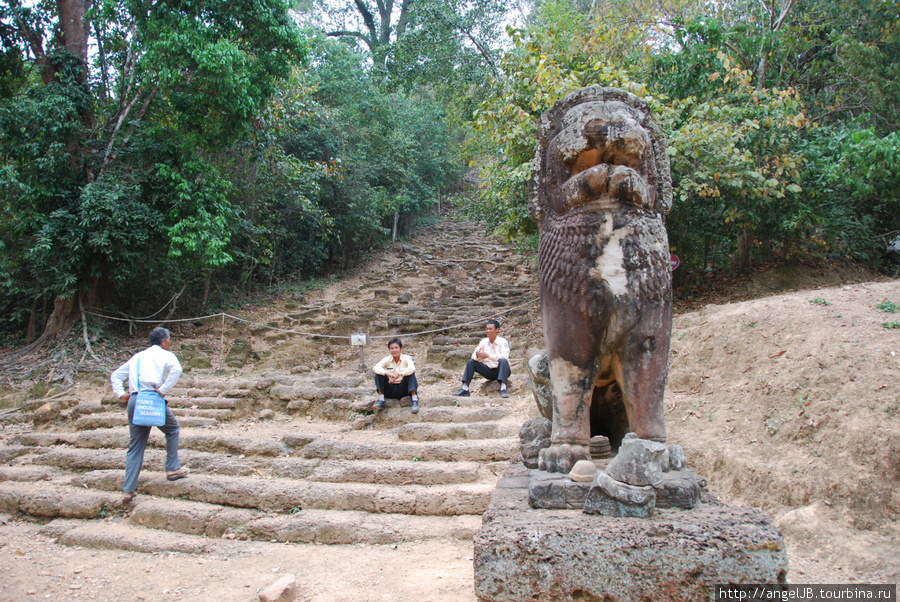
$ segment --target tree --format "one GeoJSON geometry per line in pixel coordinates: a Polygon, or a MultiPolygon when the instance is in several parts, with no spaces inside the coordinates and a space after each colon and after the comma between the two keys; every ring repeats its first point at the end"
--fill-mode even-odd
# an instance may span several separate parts
{"type": "Polygon", "coordinates": [[[40,85],[26,79],[0,104],[0,186],[9,211],[4,213],[3,246],[11,251],[0,270],[16,283],[9,294],[38,300],[54,297],[54,309],[36,346],[67,331],[82,306],[115,294],[118,287],[146,276],[160,284],[184,267],[206,271],[232,261],[228,246],[236,209],[227,196],[232,184],[212,158],[218,148],[249,136],[276,89],[276,84],[304,54],[304,43],[281,0],[184,2],[132,0],[126,2],[71,0],[25,6],[15,0],[0,9],[0,28],[5,49],[16,48],[23,63],[31,63],[40,77],[40,85]],[[101,49],[89,65],[86,47],[91,23],[101,49]]]}

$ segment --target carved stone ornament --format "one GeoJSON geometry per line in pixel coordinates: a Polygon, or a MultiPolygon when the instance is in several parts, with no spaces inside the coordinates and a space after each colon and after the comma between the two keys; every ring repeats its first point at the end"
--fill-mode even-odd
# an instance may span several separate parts
{"type": "Polygon", "coordinates": [[[568,472],[577,461],[590,459],[590,437],[606,435],[615,450],[627,432],[661,443],[666,439],[663,405],[672,317],[671,278],[668,242],[664,219],[672,203],[670,170],[665,141],[645,102],[622,90],[595,86],[572,92],[542,116],[530,192],[530,211],[539,223],[539,253],[542,320],[553,391],[553,421],[550,447],[540,452],[539,468],[552,472],[568,472]]]}

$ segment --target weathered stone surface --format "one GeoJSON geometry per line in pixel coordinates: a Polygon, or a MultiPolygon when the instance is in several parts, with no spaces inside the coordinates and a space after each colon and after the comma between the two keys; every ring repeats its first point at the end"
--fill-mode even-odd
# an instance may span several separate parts
{"type": "Polygon", "coordinates": [[[552,425],[549,419],[545,417],[536,417],[525,422],[520,429],[519,434],[521,445],[521,453],[525,465],[529,468],[537,468],[538,462],[538,455],[540,450],[550,445],[550,437],[552,425]]]}
{"type": "MultiPolygon", "coordinates": [[[[472,353],[471,349],[464,349],[456,348],[451,350],[446,354],[441,362],[442,367],[449,370],[462,370],[465,366],[467,362],[471,357],[472,353]]],[[[460,378],[462,375],[460,372],[460,378]]]]}
{"type": "Polygon", "coordinates": [[[388,327],[396,327],[406,325],[410,323],[410,318],[405,315],[394,315],[388,317],[388,327]]]}
{"type": "Polygon", "coordinates": [[[59,418],[62,407],[60,403],[55,401],[53,402],[47,402],[43,404],[34,411],[31,418],[35,425],[45,424],[54,421],[59,418]]]}
{"type": "Polygon", "coordinates": [[[660,510],[651,519],[590,516],[575,510],[534,510],[528,507],[526,489],[528,471],[520,464],[513,466],[495,488],[483,524],[474,541],[475,590],[480,601],[567,600],[630,600],[653,601],[712,600],[716,583],[786,583],[788,564],[782,534],[762,511],[752,508],[699,505],[691,511],[660,510]]]}
{"type": "Polygon", "coordinates": [[[536,353],[529,358],[528,367],[532,390],[540,414],[550,422],[552,419],[553,397],[552,385],[550,375],[549,363],[546,352],[543,350],[536,353]]]}
{"type": "Polygon", "coordinates": [[[663,403],[672,317],[671,271],[664,218],[672,203],[670,168],[664,135],[652,120],[647,103],[622,90],[593,86],[574,91],[542,114],[529,194],[531,215],[538,221],[540,236],[539,254],[542,322],[554,398],[552,446],[540,452],[539,467],[544,470],[567,473],[576,461],[589,458],[588,444],[592,434],[608,435],[616,448],[623,433],[633,431],[646,440],[666,441],[663,403]]]}
{"type": "Polygon", "coordinates": [[[260,602],[292,602],[298,599],[299,592],[295,576],[292,574],[287,574],[282,577],[267,587],[259,593],[259,598],[260,602]]]}
{"type": "Polygon", "coordinates": [[[570,472],[568,476],[572,481],[579,482],[592,482],[598,474],[598,469],[592,461],[586,460],[577,461],[570,472]]]}
{"type": "Polygon", "coordinates": [[[374,298],[377,300],[385,300],[389,299],[391,290],[385,289],[377,289],[373,291],[374,293],[374,298]]]}
{"type": "Polygon", "coordinates": [[[590,442],[590,454],[593,459],[603,459],[609,457],[611,453],[611,446],[608,437],[601,435],[591,437],[590,442]]]}
{"type": "Polygon", "coordinates": [[[537,509],[578,509],[583,508],[585,499],[592,486],[592,482],[579,482],[573,481],[563,474],[534,470],[531,475],[528,487],[528,502],[531,507],[537,509]]]}
{"type": "Polygon", "coordinates": [[[397,303],[404,304],[408,304],[410,300],[410,292],[407,291],[400,295],[397,299],[397,303]]]}
{"type": "Polygon", "coordinates": [[[232,346],[225,359],[225,365],[234,368],[240,368],[245,365],[252,351],[252,346],[248,339],[244,338],[236,338],[233,343],[232,346]]]}
{"type": "Polygon", "coordinates": [[[647,486],[639,487],[616,481],[604,472],[599,472],[596,476],[588,494],[584,501],[583,511],[587,514],[617,517],[627,517],[648,518],[654,514],[655,508],[656,494],[653,487],[647,486]]]}
{"type": "Polygon", "coordinates": [[[663,480],[659,485],[653,486],[656,493],[656,508],[672,508],[691,509],[700,502],[702,491],[697,479],[692,471],[685,469],[663,472],[663,480]]]}
{"type": "Polygon", "coordinates": [[[678,471],[683,469],[685,465],[685,455],[682,446],[673,444],[668,446],[668,467],[666,470],[678,471]]]}
{"type": "Polygon", "coordinates": [[[617,455],[610,461],[606,471],[609,476],[618,481],[636,486],[659,485],[662,481],[662,475],[661,460],[663,455],[668,453],[666,446],[660,443],[637,438],[633,433],[629,433],[625,437],[617,455]]]}

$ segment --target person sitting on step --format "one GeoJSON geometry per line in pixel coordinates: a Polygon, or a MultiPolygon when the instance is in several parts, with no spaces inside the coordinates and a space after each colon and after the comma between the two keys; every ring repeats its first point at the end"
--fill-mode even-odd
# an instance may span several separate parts
{"type": "Polygon", "coordinates": [[[466,397],[470,396],[469,385],[476,372],[489,380],[497,380],[500,384],[500,393],[503,398],[508,398],[507,385],[508,379],[511,372],[509,361],[510,346],[506,339],[499,336],[500,324],[497,320],[488,320],[485,329],[487,337],[481,340],[474,350],[471,358],[467,362],[462,380],[462,388],[454,396],[466,397]]]}
{"type": "Polygon", "coordinates": [[[385,357],[373,367],[378,398],[375,406],[378,410],[385,408],[385,397],[393,399],[401,399],[407,395],[411,395],[412,403],[411,411],[416,414],[419,410],[417,391],[418,385],[415,373],[415,366],[412,358],[408,355],[401,354],[402,344],[400,338],[392,338],[387,345],[391,354],[385,357]]]}

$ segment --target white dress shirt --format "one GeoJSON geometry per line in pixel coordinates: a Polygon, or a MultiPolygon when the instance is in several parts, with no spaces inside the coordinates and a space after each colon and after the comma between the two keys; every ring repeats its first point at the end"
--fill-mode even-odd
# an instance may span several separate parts
{"type": "Polygon", "coordinates": [[[138,391],[138,358],[140,358],[140,390],[157,390],[163,397],[172,389],[182,374],[182,368],[175,354],[157,345],[153,345],[133,356],[113,372],[110,379],[114,393],[119,397],[125,394],[124,383],[127,379],[130,394],[138,391]]]}
{"type": "Polygon", "coordinates": [[[500,357],[509,360],[510,348],[508,341],[499,335],[495,337],[494,343],[491,343],[488,337],[483,338],[476,347],[471,356],[474,360],[482,363],[488,367],[493,369],[498,367],[500,357]],[[477,354],[479,350],[486,352],[489,356],[485,358],[478,358],[477,354]]]}

